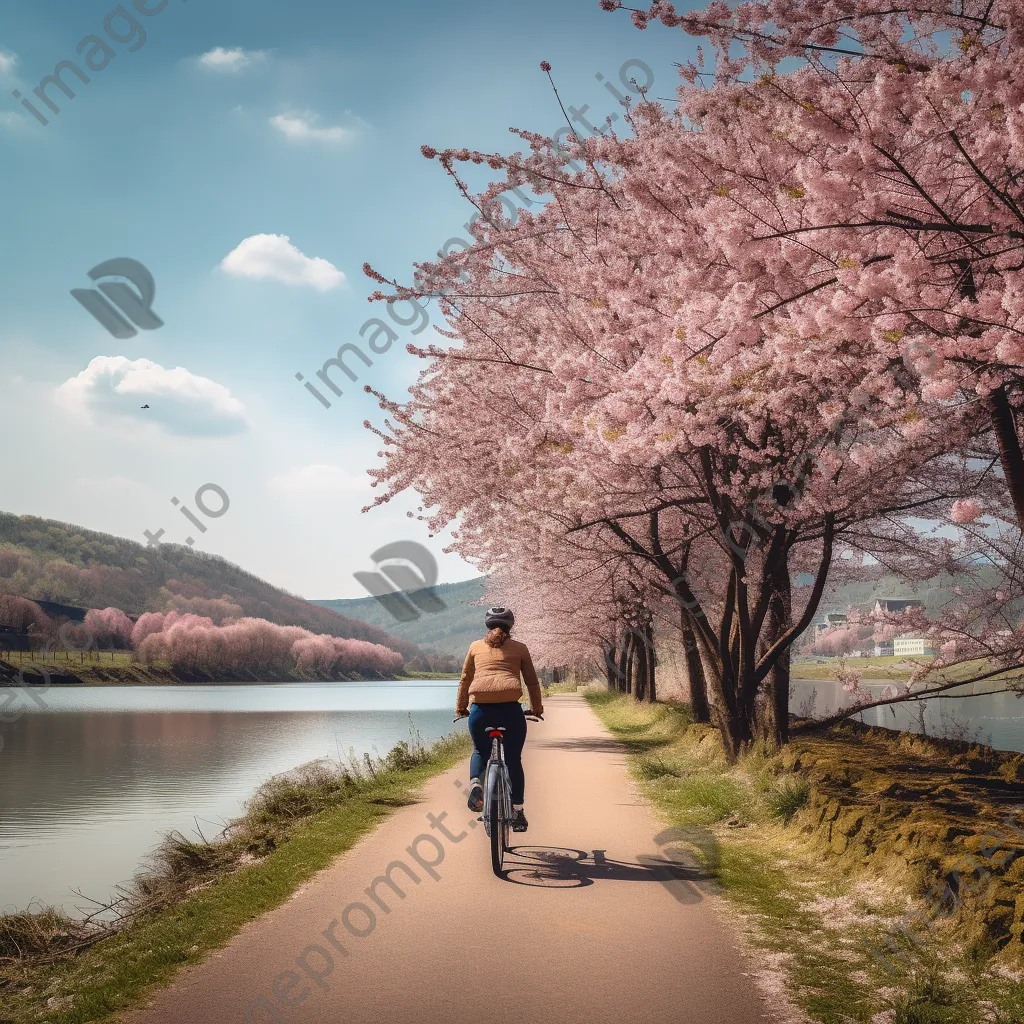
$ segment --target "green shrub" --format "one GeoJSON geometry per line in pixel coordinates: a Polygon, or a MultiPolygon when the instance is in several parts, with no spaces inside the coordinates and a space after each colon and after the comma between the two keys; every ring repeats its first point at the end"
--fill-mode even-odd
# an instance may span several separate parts
{"type": "Polygon", "coordinates": [[[653,780],[667,776],[680,777],[679,769],[668,764],[660,757],[641,757],[636,764],[636,773],[645,780],[653,780]]]}
{"type": "Polygon", "coordinates": [[[691,775],[683,778],[677,786],[673,788],[671,795],[673,802],[693,812],[691,816],[693,821],[707,824],[722,820],[739,812],[746,802],[740,786],[733,780],[724,776],[702,775],[691,775]]]}
{"type": "Polygon", "coordinates": [[[789,777],[776,784],[775,791],[768,798],[769,807],[773,815],[783,819],[787,824],[799,810],[806,805],[809,799],[811,788],[810,783],[807,779],[796,777],[789,777]]]}

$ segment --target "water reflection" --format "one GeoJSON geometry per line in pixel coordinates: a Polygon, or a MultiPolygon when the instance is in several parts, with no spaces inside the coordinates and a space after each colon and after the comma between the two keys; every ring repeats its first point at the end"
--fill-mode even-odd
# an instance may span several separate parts
{"type": "MultiPolygon", "coordinates": [[[[927,700],[918,704],[902,704],[871,708],[855,718],[869,725],[928,734],[935,737],[966,740],[981,743],[1005,750],[1024,751],[1024,699],[1014,694],[985,692],[985,684],[974,684],[948,692],[955,696],[927,700]]],[[[835,679],[793,680],[791,706],[794,713],[819,718],[856,703],[835,679]]],[[[861,682],[861,687],[877,698],[888,684],[883,680],[861,682]]]]}
{"type": "Polygon", "coordinates": [[[0,725],[4,743],[0,756],[0,907],[22,909],[33,901],[56,904],[70,911],[89,905],[72,890],[103,900],[130,879],[163,832],[173,829],[212,836],[240,810],[257,785],[267,777],[318,757],[387,750],[410,734],[410,720],[428,741],[450,732],[455,684],[426,682],[413,684],[91,688],[52,690],[46,694],[47,709],[28,711],[16,722],[0,725]]]}

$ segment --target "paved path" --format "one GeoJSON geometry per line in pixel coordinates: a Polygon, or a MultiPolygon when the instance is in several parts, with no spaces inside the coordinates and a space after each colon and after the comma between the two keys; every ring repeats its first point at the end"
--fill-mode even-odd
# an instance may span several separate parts
{"type": "Polygon", "coordinates": [[[507,880],[492,875],[485,835],[465,806],[463,766],[428,783],[420,803],[401,809],[281,907],[246,926],[228,946],[183,973],[144,1010],[129,1017],[131,1024],[416,1024],[436,1021],[451,1024],[660,1024],[666,1022],[745,1024],[768,1021],[769,1013],[745,971],[749,970],[697,871],[672,852],[672,838],[637,795],[625,768],[624,753],[579,696],[550,697],[546,722],[532,725],[526,749],[528,833],[515,837],[517,852],[506,857],[507,880]],[[380,877],[391,866],[390,877],[404,897],[380,877]]]}

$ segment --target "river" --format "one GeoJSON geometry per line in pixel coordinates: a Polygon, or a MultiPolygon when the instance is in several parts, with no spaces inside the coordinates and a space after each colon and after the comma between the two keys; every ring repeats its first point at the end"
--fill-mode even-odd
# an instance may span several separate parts
{"type": "MultiPolygon", "coordinates": [[[[980,743],[1004,750],[1024,751],[1024,699],[1012,693],[986,693],[991,684],[980,683],[950,691],[950,697],[936,697],[916,705],[899,704],[869,709],[854,718],[870,725],[926,734],[933,737],[964,740],[980,743]]],[[[791,711],[804,717],[821,718],[839,709],[852,706],[855,702],[836,679],[794,679],[791,688],[791,711]]],[[[860,686],[875,697],[880,697],[888,682],[884,680],[863,680],[860,686]]]]}
{"type": "Polygon", "coordinates": [[[89,900],[107,900],[136,873],[163,834],[174,829],[198,839],[198,829],[209,839],[240,811],[261,781],[317,758],[386,752],[416,728],[427,743],[465,725],[452,725],[456,682],[414,681],[362,684],[339,683],[52,688],[46,692],[17,690],[19,704],[5,703],[0,727],[0,910],[22,910],[34,903],[58,906],[72,914],[95,909],[89,900]]]}

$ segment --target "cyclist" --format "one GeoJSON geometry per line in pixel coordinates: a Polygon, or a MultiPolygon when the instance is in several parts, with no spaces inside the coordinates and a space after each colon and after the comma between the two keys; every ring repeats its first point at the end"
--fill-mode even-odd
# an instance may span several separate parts
{"type": "Polygon", "coordinates": [[[475,746],[470,765],[470,792],[467,807],[476,813],[483,809],[482,772],[490,756],[491,743],[486,731],[490,727],[504,727],[503,741],[505,760],[509,773],[514,814],[512,822],[512,831],[525,832],[528,826],[524,813],[525,778],[521,758],[527,730],[524,708],[519,702],[522,695],[521,676],[526,685],[533,715],[540,716],[543,711],[541,690],[527,645],[509,637],[516,618],[510,608],[492,607],[485,614],[486,637],[471,644],[463,668],[458,692],[456,715],[469,715],[469,729],[475,746]]]}

